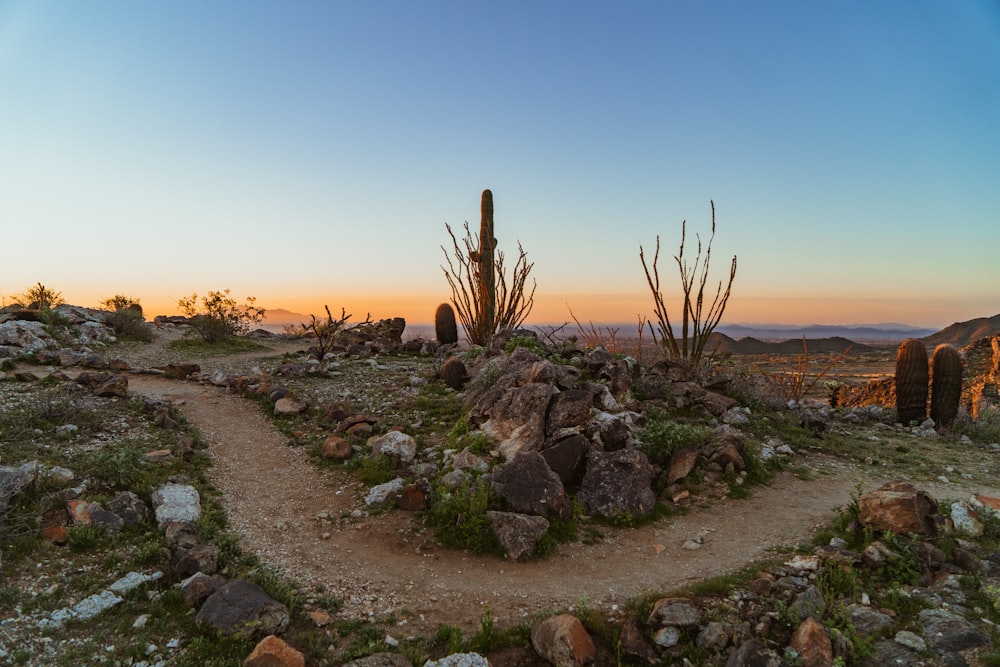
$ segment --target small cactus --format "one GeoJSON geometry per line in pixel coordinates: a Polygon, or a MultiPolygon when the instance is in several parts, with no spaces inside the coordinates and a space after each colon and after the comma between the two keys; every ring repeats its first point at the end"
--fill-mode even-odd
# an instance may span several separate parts
{"type": "Polygon", "coordinates": [[[469,381],[470,377],[466,366],[463,361],[452,356],[443,363],[440,373],[441,377],[447,386],[457,391],[461,391],[469,381]]]}
{"type": "Polygon", "coordinates": [[[927,409],[929,370],[927,351],[925,345],[917,339],[912,338],[903,341],[898,349],[895,372],[895,387],[898,418],[903,425],[916,421],[921,422],[927,417],[927,409]]]}
{"type": "Polygon", "coordinates": [[[935,348],[932,360],[933,372],[932,376],[930,416],[939,427],[948,428],[953,424],[957,414],[961,396],[962,384],[962,362],[959,354],[955,348],[947,344],[941,344],[935,348]]]}
{"type": "Polygon", "coordinates": [[[454,344],[458,342],[458,338],[457,325],[454,311],[451,305],[447,303],[443,303],[438,306],[435,315],[435,327],[436,337],[439,343],[444,344],[454,344]]]}

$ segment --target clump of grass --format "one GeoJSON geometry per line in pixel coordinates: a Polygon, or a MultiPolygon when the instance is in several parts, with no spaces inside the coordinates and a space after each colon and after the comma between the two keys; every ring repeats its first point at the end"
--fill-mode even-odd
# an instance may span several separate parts
{"type": "Polygon", "coordinates": [[[504,549],[490,527],[485,515],[486,511],[494,508],[497,502],[491,486],[486,480],[478,479],[462,485],[452,492],[440,484],[433,489],[431,506],[426,515],[427,522],[436,528],[435,535],[442,544],[451,547],[468,549],[477,553],[490,553],[503,556],[504,549]]]}
{"type": "Polygon", "coordinates": [[[647,419],[646,425],[640,437],[641,443],[640,447],[652,464],[663,466],[668,466],[673,452],[683,447],[691,445],[700,445],[707,441],[709,434],[708,428],[702,425],[686,423],[671,420],[665,412],[650,409],[647,419]]]}

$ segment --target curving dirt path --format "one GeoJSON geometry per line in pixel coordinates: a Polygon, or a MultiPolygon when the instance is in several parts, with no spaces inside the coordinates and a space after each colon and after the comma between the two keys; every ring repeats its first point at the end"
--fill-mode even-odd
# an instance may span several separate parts
{"type": "Polygon", "coordinates": [[[130,378],[130,390],[173,403],[208,441],[213,464],[209,477],[222,494],[232,527],[263,561],[302,582],[307,593],[320,590],[343,601],[343,613],[353,616],[397,614],[416,635],[444,623],[468,629],[476,625],[487,604],[501,627],[522,621],[530,614],[583,603],[604,609],[647,593],[664,593],[698,580],[730,572],[772,554],[775,548],[807,541],[812,530],[830,519],[836,507],[845,505],[859,480],[869,489],[878,483],[833,459],[810,455],[808,464],[820,478],[807,482],[785,473],[768,487],[755,489],[750,499],[713,501],[667,522],[632,530],[606,529],[599,543],[561,545],[553,556],[541,562],[518,563],[439,548],[408,514],[396,511],[351,517],[368,490],[340,470],[320,470],[311,465],[303,448],[292,448],[254,404],[215,387],[139,374],[130,378]],[[681,545],[700,533],[707,535],[699,550],[686,550],[681,545]]]}

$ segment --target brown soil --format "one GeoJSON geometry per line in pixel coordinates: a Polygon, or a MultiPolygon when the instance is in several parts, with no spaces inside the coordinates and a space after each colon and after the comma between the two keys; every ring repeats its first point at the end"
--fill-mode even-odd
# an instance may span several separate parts
{"type": "MultiPolygon", "coordinates": [[[[440,547],[412,515],[401,511],[364,512],[365,487],[341,469],[319,469],[311,464],[303,447],[293,447],[261,412],[258,405],[213,386],[146,375],[130,376],[130,390],[173,403],[207,440],[213,462],[211,480],[221,493],[232,527],[261,560],[304,584],[303,591],[329,594],[343,601],[342,613],[356,617],[394,615],[407,624],[398,630],[402,636],[432,633],[440,623],[473,629],[487,604],[502,628],[523,621],[536,612],[561,610],[581,604],[607,611],[638,596],[666,593],[699,580],[736,571],[754,561],[777,554],[777,549],[807,542],[813,531],[833,518],[836,508],[845,505],[859,482],[867,491],[884,480],[853,464],[818,453],[799,453],[795,458],[796,474],[782,473],[767,487],[755,488],[747,500],[718,499],[695,503],[687,514],[635,529],[602,528],[598,539],[560,545],[555,554],[539,562],[513,562],[440,547]],[[700,534],[706,536],[699,550],[683,549],[684,542],[700,534]]],[[[134,360],[153,362],[157,350],[155,345],[136,349],[134,360]]],[[[938,497],[967,498],[970,490],[951,485],[938,497]]],[[[253,354],[225,360],[235,368],[252,362],[253,354]]],[[[975,491],[997,495],[995,490],[977,487],[975,491]]]]}

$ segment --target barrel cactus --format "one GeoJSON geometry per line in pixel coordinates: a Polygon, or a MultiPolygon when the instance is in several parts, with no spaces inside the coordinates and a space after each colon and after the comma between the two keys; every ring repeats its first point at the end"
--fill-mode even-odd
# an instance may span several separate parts
{"type": "Polygon", "coordinates": [[[927,417],[927,409],[929,370],[928,357],[925,345],[917,339],[912,338],[903,341],[898,349],[895,372],[895,387],[898,418],[901,423],[921,422],[927,417]]]}
{"type": "Polygon", "coordinates": [[[442,344],[455,344],[458,340],[457,325],[454,311],[451,305],[447,303],[443,303],[438,306],[435,315],[435,331],[438,342],[442,344]]]}
{"type": "Polygon", "coordinates": [[[953,424],[957,414],[961,396],[962,384],[962,363],[959,353],[952,345],[942,344],[935,348],[932,359],[933,371],[932,375],[930,416],[939,427],[948,428],[953,424]]]}

